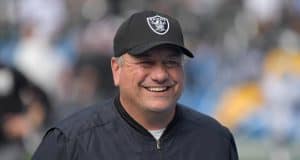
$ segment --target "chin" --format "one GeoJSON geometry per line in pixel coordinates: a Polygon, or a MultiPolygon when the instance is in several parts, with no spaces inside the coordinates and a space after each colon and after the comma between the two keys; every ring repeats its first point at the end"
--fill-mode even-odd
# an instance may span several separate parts
{"type": "Polygon", "coordinates": [[[176,103],[162,102],[155,101],[155,102],[150,103],[152,102],[150,102],[147,108],[152,111],[155,112],[162,112],[166,111],[171,110],[174,108],[175,108],[176,103]]]}

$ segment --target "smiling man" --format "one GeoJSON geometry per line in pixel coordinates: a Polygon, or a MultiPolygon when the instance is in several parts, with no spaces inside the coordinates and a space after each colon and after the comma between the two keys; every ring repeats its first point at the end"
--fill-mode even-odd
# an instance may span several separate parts
{"type": "Polygon", "coordinates": [[[136,56],[131,56],[129,52],[118,58],[112,58],[112,68],[114,77],[115,85],[119,86],[120,92],[120,101],[127,113],[128,113],[139,123],[148,129],[160,129],[166,127],[167,125],[172,119],[174,117],[176,102],[179,98],[183,88],[183,70],[182,65],[183,57],[179,50],[177,50],[170,46],[161,45],[143,53],[142,55],[136,56]]]}
{"type": "Polygon", "coordinates": [[[119,94],[112,99],[84,110],[75,114],[51,128],[46,134],[41,144],[33,156],[33,160],[97,160],[193,160],[197,159],[210,160],[239,160],[234,139],[230,131],[212,118],[183,106],[177,103],[183,90],[184,79],[183,62],[184,56],[192,58],[193,54],[185,48],[181,28],[177,20],[167,15],[153,11],[144,11],[133,14],[121,25],[114,38],[114,56],[111,60],[111,66],[115,85],[119,88],[119,94]]]}

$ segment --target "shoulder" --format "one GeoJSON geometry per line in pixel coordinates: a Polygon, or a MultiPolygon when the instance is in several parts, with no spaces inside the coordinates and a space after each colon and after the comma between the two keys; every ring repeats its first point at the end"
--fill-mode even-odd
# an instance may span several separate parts
{"type": "Polygon", "coordinates": [[[183,121],[182,122],[190,129],[192,129],[197,132],[198,131],[203,133],[207,133],[208,135],[212,135],[224,137],[230,139],[232,136],[231,131],[230,133],[229,129],[222,125],[222,124],[212,117],[208,115],[201,113],[193,109],[180,104],[178,106],[181,117],[183,121]]]}
{"type": "Polygon", "coordinates": [[[73,114],[61,121],[60,121],[51,127],[48,132],[53,130],[57,130],[58,131],[68,139],[73,139],[86,133],[87,132],[91,131],[98,127],[101,127],[111,122],[114,116],[113,107],[113,101],[112,99],[110,100],[105,101],[107,102],[92,105],[81,110],[73,114]]]}
{"type": "Polygon", "coordinates": [[[208,150],[215,151],[225,157],[231,157],[227,159],[237,160],[238,156],[237,149],[234,138],[232,134],[229,129],[224,126],[215,119],[209,116],[202,113],[196,111],[190,108],[181,105],[180,104],[178,108],[179,112],[181,118],[180,133],[188,133],[185,138],[197,144],[201,144],[201,146],[205,146],[208,150]]]}
{"type": "Polygon", "coordinates": [[[178,104],[179,111],[181,116],[184,120],[189,121],[191,123],[203,126],[203,125],[212,127],[221,128],[223,127],[217,120],[210,116],[197,111],[191,108],[185,106],[181,104],[178,104]]]}

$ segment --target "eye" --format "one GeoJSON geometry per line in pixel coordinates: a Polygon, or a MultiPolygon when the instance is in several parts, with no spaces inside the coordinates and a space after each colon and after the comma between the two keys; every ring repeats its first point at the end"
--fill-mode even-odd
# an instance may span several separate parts
{"type": "Polygon", "coordinates": [[[153,66],[155,63],[154,61],[148,60],[142,60],[137,63],[143,67],[145,67],[145,68],[153,66]]]}
{"type": "Polygon", "coordinates": [[[166,67],[171,68],[178,67],[182,66],[182,61],[179,59],[171,59],[164,62],[164,63],[166,67]]]}

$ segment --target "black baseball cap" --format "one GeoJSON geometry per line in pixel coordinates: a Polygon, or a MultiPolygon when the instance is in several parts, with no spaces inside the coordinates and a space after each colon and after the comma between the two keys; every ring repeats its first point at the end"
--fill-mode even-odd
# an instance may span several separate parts
{"type": "Polygon", "coordinates": [[[164,45],[172,46],[178,49],[183,53],[189,57],[194,57],[191,51],[184,47],[184,41],[182,31],[179,22],[175,19],[165,14],[154,11],[141,11],[143,12],[138,12],[132,15],[126,20],[122,23],[117,32],[114,38],[114,56],[119,57],[124,54],[128,53],[132,55],[139,55],[144,53],[152,48],[164,45]]]}

